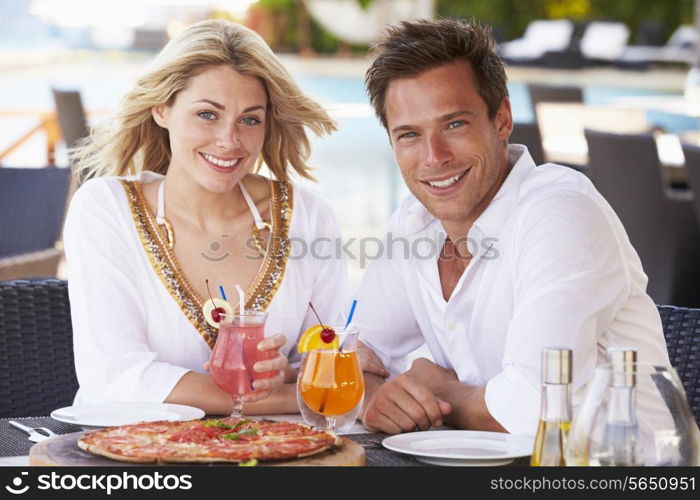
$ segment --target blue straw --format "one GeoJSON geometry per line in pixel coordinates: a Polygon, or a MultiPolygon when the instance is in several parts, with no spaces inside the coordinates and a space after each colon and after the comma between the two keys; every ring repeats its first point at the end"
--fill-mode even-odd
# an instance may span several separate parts
{"type": "Polygon", "coordinates": [[[354,315],[356,306],[357,304],[357,300],[353,300],[349,314],[345,325],[344,330],[347,330],[347,328],[351,322],[354,315]]]}
{"type": "Polygon", "coordinates": [[[225,294],[223,286],[220,285],[219,288],[220,294],[224,301],[228,300],[227,299],[226,294],[225,294]]]}
{"type": "MultiPolygon", "coordinates": [[[[355,310],[357,304],[357,300],[353,300],[351,307],[344,329],[344,331],[346,331],[353,318],[355,310]]],[[[346,338],[344,338],[343,341],[339,347],[339,351],[342,352],[343,350],[343,346],[345,342],[346,338]]]]}

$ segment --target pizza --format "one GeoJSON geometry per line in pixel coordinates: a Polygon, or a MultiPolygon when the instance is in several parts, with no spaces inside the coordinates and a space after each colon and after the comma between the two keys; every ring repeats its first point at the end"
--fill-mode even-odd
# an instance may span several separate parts
{"type": "Polygon", "coordinates": [[[79,447],[91,453],[122,461],[146,463],[189,462],[243,462],[253,460],[266,461],[296,458],[317,454],[341,444],[341,439],[333,432],[315,429],[310,426],[298,423],[232,418],[179,421],[163,421],[145,422],[101,429],[86,434],[78,440],[79,447]]]}

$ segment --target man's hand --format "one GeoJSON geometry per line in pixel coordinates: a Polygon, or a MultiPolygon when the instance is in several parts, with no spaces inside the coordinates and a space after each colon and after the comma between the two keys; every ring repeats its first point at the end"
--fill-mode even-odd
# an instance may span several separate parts
{"type": "Polygon", "coordinates": [[[384,432],[392,434],[419,429],[426,430],[433,426],[440,426],[443,422],[443,417],[451,412],[452,408],[450,404],[436,396],[427,386],[420,381],[409,371],[378,387],[365,406],[362,417],[363,425],[370,430],[384,432]]]}
{"type": "Polygon", "coordinates": [[[361,341],[357,342],[356,352],[358,356],[362,372],[371,373],[379,377],[384,378],[388,377],[389,373],[384,366],[381,360],[373,350],[361,341]]]}
{"type": "Polygon", "coordinates": [[[498,432],[507,432],[504,428],[495,420],[489,412],[485,400],[485,386],[471,386],[460,382],[454,370],[448,369],[424,358],[419,358],[414,361],[408,373],[415,381],[426,386],[438,398],[450,404],[452,410],[444,419],[445,424],[456,428],[480,430],[498,432]]]}
{"type": "Polygon", "coordinates": [[[443,392],[453,383],[460,383],[455,370],[445,368],[425,358],[419,358],[414,360],[411,367],[408,371],[416,381],[426,386],[435,394],[440,397],[444,397],[443,392]]]}

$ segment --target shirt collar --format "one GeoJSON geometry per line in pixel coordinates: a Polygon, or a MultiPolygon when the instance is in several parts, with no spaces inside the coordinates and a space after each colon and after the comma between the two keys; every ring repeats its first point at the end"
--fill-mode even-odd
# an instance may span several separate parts
{"type": "MultiPolygon", "coordinates": [[[[517,194],[523,180],[531,170],[536,166],[525,146],[512,144],[507,147],[508,164],[512,166],[511,170],[493,199],[485,210],[474,223],[469,233],[469,237],[475,236],[474,232],[483,237],[493,237],[498,235],[503,224],[511,212],[511,209],[517,201],[517,194]]],[[[444,232],[440,223],[412,194],[407,206],[406,233],[410,235],[420,232],[436,222],[438,227],[444,232]]]]}
{"type": "Polygon", "coordinates": [[[507,150],[508,162],[512,167],[504,182],[492,200],[482,214],[477,218],[469,232],[469,237],[494,237],[499,234],[507,219],[512,214],[512,209],[518,201],[520,189],[523,181],[536,166],[525,146],[521,145],[509,145],[507,150]]]}

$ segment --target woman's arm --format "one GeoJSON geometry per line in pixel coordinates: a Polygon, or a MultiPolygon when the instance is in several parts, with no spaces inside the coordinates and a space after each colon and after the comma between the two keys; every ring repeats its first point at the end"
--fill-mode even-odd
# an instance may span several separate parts
{"type": "Polygon", "coordinates": [[[188,370],[184,367],[158,361],[158,353],[151,349],[147,335],[147,316],[149,303],[138,288],[139,272],[135,264],[139,257],[130,243],[125,210],[126,199],[121,199],[115,190],[123,188],[106,179],[95,179],[87,182],[75,193],[68,211],[64,232],[64,244],[69,276],[69,291],[73,328],[73,343],[77,376],[80,386],[78,404],[112,401],[163,401],[178,381],[188,370]]]}
{"type": "MultiPolygon", "coordinates": [[[[166,403],[184,404],[201,408],[207,415],[231,415],[233,405],[231,396],[219,389],[210,376],[194,372],[188,372],[180,380],[166,399],[166,403]]],[[[275,388],[267,398],[253,402],[244,403],[243,408],[244,414],[272,414],[299,413],[296,401],[296,383],[285,383],[275,388]]]]}

